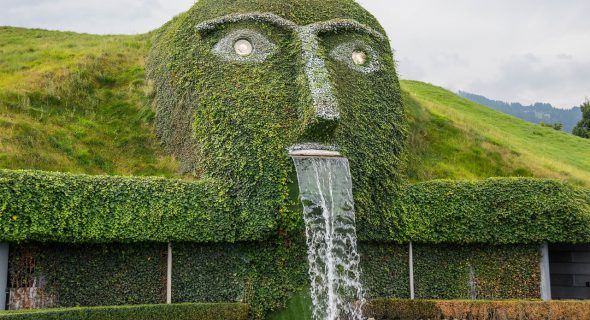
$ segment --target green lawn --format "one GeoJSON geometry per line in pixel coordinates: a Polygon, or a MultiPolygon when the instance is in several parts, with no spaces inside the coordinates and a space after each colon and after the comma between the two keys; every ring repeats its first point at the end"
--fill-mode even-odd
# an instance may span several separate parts
{"type": "MultiPolygon", "coordinates": [[[[17,169],[35,169],[96,174],[177,176],[178,162],[161,150],[153,129],[152,121],[154,114],[150,103],[151,85],[145,81],[144,58],[149,47],[149,35],[127,36],[105,36],[5,27],[0,28],[0,168],[17,169]]],[[[527,123],[476,104],[438,87],[415,81],[402,81],[403,94],[410,123],[407,174],[412,182],[443,178],[462,179],[480,179],[495,176],[529,176],[562,179],[578,185],[590,186],[590,142],[565,133],[527,123]]]]}

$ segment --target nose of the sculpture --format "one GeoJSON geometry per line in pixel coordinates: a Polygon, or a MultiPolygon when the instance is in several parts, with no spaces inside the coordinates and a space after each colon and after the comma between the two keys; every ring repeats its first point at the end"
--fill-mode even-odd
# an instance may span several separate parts
{"type": "Polygon", "coordinates": [[[335,128],[340,119],[340,112],[337,99],[335,95],[334,88],[331,82],[328,69],[324,60],[320,57],[318,45],[316,37],[303,32],[301,36],[303,51],[304,68],[306,81],[306,88],[311,99],[307,102],[308,106],[304,112],[304,124],[306,133],[314,135],[320,132],[328,134],[335,128]]]}

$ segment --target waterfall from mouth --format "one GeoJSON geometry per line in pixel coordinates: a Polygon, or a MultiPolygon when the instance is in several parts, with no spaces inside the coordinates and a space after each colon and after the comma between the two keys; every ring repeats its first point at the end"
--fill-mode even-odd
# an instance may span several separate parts
{"type": "Polygon", "coordinates": [[[333,320],[342,319],[359,320],[364,319],[362,315],[362,306],[364,302],[362,286],[360,280],[359,255],[357,249],[354,202],[352,192],[352,185],[348,159],[341,157],[325,157],[305,155],[299,155],[291,154],[296,167],[301,199],[303,205],[308,251],[309,270],[314,320],[333,320]]]}

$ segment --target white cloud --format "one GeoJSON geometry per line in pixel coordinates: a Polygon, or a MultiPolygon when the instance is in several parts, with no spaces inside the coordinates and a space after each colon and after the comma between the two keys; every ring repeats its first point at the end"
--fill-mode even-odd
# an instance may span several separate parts
{"type": "MultiPolygon", "coordinates": [[[[586,17],[590,9],[590,0],[518,0],[475,1],[471,0],[357,0],[377,16],[389,33],[399,64],[399,71],[402,78],[426,81],[455,90],[471,91],[496,99],[529,103],[539,101],[551,103],[559,107],[570,107],[581,103],[585,96],[590,96],[590,20],[586,17]]],[[[196,0],[0,0],[0,25],[8,25],[104,34],[109,33],[143,33],[158,27],[177,14],[188,9],[196,0]]]]}

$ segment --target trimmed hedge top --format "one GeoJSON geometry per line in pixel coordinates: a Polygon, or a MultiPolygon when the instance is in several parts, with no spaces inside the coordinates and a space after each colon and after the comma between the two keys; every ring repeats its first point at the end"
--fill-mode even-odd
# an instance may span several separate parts
{"type": "MultiPolygon", "coordinates": [[[[83,243],[131,242],[152,241],[226,242],[264,240],[278,233],[278,219],[263,219],[258,215],[240,216],[235,208],[230,207],[226,189],[210,180],[191,182],[153,178],[131,178],[78,175],[32,171],[18,171],[0,170],[0,241],[27,241],[83,243]]],[[[590,204],[588,192],[559,182],[533,179],[502,178],[479,181],[434,181],[410,186],[403,191],[401,198],[391,199],[396,209],[378,216],[382,219],[358,222],[359,238],[363,240],[429,243],[478,243],[505,244],[553,242],[590,242],[590,204]]]]}
{"type": "MultiPolygon", "coordinates": [[[[402,213],[392,220],[402,218],[402,234],[406,235],[406,239],[424,243],[472,243],[517,244],[549,242],[554,243],[566,242],[567,243],[590,242],[590,202],[588,196],[588,190],[580,189],[558,181],[524,178],[494,178],[481,181],[435,181],[417,184],[409,187],[404,195],[402,213]]],[[[386,239],[396,238],[394,229],[390,229],[391,233],[386,239]]],[[[396,223],[389,223],[390,227],[396,223]]]]}
{"type": "Polygon", "coordinates": [[[233,242],[240,240],[257,240],[266,238],[269,232],[275,229],[276,223],[271,220],[262,220],[258,217],[250,217],[253,228],[247,228],[239,222],[234,210],[229,206],[231,202],[224,187],[210,180],[191,182],[158,178],[133,178],[79,175],[33,171],[18,171],[0,170],[0,241],[28,241],[82,243],[88,242],[95,243],[155,241],[233,242]]]}
{"type": "Polygon", "coordinates": [[[10,311],[5,313],[0,310],[0,319],[23,320],[139,320],[216,320],[220,319],[229,320],[248,320],[249,308],[246,304],[230,303],[187,303],[185,304],[172,304],[125,306],[91,307],[60,309],[30,310],[10,311]]]}

